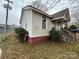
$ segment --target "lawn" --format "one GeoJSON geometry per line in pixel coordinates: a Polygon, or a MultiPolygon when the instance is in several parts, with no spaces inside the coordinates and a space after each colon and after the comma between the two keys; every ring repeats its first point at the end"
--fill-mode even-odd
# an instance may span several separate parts
{"type": "Polygon", "coordinates": [[[17,40],[16,35],[15,33],[11,33],[8,37],[8,39],[7,40],[3,42],[3,59],[79,59],[79,43],[77,42],[73,44],[61,43],[56,43],[52,41],[53,42],[47,41],[40,42],[32,45],[31,45],[27,43],[21,43],[17,40]]]}
{"type": "Polygon", "coordinates": [[[0,32],[0,43],[1,45],[2,41],[5,37],[5,33],[0,32]]]}

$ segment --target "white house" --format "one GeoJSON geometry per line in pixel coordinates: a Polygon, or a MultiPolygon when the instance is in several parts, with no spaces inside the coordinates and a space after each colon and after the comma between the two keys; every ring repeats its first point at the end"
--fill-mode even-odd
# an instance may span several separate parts
{"type": "Polygon", "coordinates": [[[54,15],[50,15],[34,7],[30,6],[30,5],[27,6],[26,7],[22,8],[22,12],[21,12],[21,19],[20,19],[20,23],[22,28],[22,27],[29,32],[29,38],[28,41],[29,43],[34,43],[34,42],[41,41],[41,40],[47,40],[49,35],[49,30],[51,30],[52,27],[55,27],[57,23],[59,25],[58,22],[56,21],[55,20],[59,20],[62,21],[62,23],[67,23],[68,21],[66,21],[66,18],[65,15],[64,15],[65,13],[62,15],[62,17],[60,16],[56,18],[56,17],[53,17],[54,15]],[[55,22],[53,23],[54,20],[55,22]],[[62,20],[64,20],[63,22],[62,20]],[[55,22],[56,22],[56,23],[55,22]],[[54,23],[55,23],[55,24],[54,23]]]}

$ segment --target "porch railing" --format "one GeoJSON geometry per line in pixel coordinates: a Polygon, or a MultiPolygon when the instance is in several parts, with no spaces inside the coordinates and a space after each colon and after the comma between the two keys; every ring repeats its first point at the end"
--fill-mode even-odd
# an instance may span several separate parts
{"type": "Polygon", "coordinates": [[[63,33],[65,41],[67,42],[68,41],[69,42],[77,40],[75,38],[75,34],[70,31],[66,29],[63,29],[63,33]]]}

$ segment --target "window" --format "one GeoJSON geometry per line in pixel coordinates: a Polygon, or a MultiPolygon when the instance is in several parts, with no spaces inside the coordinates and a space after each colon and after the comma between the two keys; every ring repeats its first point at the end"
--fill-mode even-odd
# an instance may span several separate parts
{"type": "Polygon", "coordinates": [[[44,15],[42,18],[42,29],[46,29],[46,17],[44,15]]]}

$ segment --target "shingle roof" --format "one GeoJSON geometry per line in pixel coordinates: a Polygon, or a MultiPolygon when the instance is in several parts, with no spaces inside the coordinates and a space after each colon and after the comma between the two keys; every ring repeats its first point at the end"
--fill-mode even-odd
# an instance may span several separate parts
{"type": "Polygon", "coordinates": [[[52,15],[50,15],[54,18],[53,19],[66,17],[67,18],[63,20],[70,21],[69,9],[67,8],[63,10],[52,15]]]}

